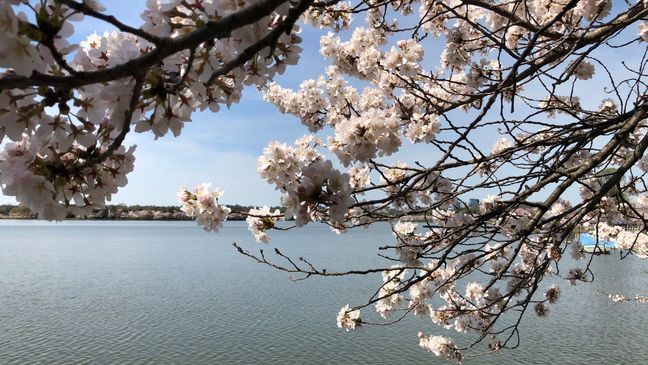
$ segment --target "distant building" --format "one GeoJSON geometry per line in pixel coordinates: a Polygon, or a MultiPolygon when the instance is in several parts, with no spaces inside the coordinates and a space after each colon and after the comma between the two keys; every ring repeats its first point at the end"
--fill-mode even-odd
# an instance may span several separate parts
{"type": "Polygon", "coordinates": [[[469,199],[467,206],[470,207],[474,207],[479,206],[479,202],[480,203],[479,199],[469,199]]]}

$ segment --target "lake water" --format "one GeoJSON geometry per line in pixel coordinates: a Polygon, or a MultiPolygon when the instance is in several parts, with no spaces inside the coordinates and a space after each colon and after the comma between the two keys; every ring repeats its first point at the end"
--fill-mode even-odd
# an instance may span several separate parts
{"type": "MultiPolygon", "coordinates": [[[[417,331],[422,330],[427,334],[440,331],[430,320],[412,319],[387,327],[370,326],[348,333],[336,327],[335,318],[343,304],[363,304],[377,286],[380,277],[314,278],[294,283],[284,273],[256,263],[237,253],[230,243],[237,242],[248,248],[277,247],[297,257],[303,256],[332,270],[383,263],[373,248],[392,239],[387,225],[336,236],[327,227],[314,225],[291,233],[273,232],[271,246],[256,245],[243,222],[228,222],[218,234],[207,234],[190,222],[117,222],[73,221],[54,224],[37,221],[4,221],[0,221],[0,364],[408,364],[445,364],[418,347],[417,331]]],[[[464,364],[648,364],[648,304],[612,303],[600,292],[648,295],[648,261],[630,258],[621,262],[616,255],[597,257],[593,265],[595,283],[572,286],[562,283],[562,297],[546,320],[529,315],[524,321],[520,348],[496,354],[465,359],[464,364]]]]}

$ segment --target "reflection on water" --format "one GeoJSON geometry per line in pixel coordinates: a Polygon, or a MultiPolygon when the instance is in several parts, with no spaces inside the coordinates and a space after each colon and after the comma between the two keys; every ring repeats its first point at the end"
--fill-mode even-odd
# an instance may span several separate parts
{"type": "MultiPolygon", "coordinates": [[[[219,234],[206,234],[189,222],[69,222],[57,224],[32,221],[0,221],[0,364],[7,364],[190,364],[430,364],[443,363],[418,348],[417,331],[432,333],[439,329],[429,321],[412,319],[389,327],[370,327],[347,333],[335,327],[335,316],[344,303],[359,304],[373,293],[379,278],[311,279],[299,282],[291,282],[285,274],[257,264],[235,252],[232,242],[256,248],[242,221],[227,223],[219,234]]],[[[648,364],[646,344],[648,313],[646,305],[612,303],[602,293],[647,294],[648,262],[631,258],[621,263],[616,256],[600,256],[593,264],[595,283],[570,287],[563,283],[561,303],[552,307],[549,319],[525,318],[520,348],[505,353],[466,359],[465,364],[648,364]]],[[[391,239],[390,230],[384,226],[337,236],[321,225],[287,233],[276,232],[271,241],[288,253],[309,258],[331,269],[382,264],[372,248],[391,239]]]]}

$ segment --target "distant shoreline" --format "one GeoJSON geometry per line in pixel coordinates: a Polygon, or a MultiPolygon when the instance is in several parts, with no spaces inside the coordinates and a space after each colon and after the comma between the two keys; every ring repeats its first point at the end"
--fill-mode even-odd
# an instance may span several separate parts
{"type": "MultiPolygon", "coordinates": [[[[134,205],[130,206],[124,205],[112,205],[98,209],[94,209],[92,216],[78,217],[70,215],[63,220],[89,220],[122,221],[191,221],[194,219],[189,217],[176,206],[172,206],[134,205]]],[[[37,214],[32,213],[28,207],[12,205],[0,205],[0,219],[34,220],[38,219],[37,214]]],[[[246,219],[245,215],[235,212],[246,212],[257,206],[227,205],[232,211],[227,220],[232,221],[242,221],[246,219]]],[[[385,212],[385,219],[389,216],[396,217],[401,221],[418,222],[427,222],[425,215],[403,215],[403,212],[385,212]]],[[[277,209],[281,212],[285,212],[285,208],[281,207],[271,207],[271,211],[277,209]]]]}
{"type": "MultiPolygon", "coordinates": [[[[121,205],[111,205],[99,209],[95,209],[91,216],[77,217],[71,214],[64,220],[99,220],[142,221],[146,220],[151,221],[190,221],[194,219],[187,216],[176,206],[147,206],[135,205],[131,206],[121,205]]],[[[25,220],[38,219],[38,215],[31,212],[28,207],[12,205],[0,205],[0,219],[14,219],[25,220]]],[[[227,205],[234,211],[244,212],[254,207],[236,205],[227,205]]],[[[245,216],[238,213],[231,213],[228,219],[234,221],[245,220],[245,216]]]]}
{"type": "MultiPolygon", "coordinates": [[[[70,218],[65,218],[64,221],[191,221],[195,219],[188,217],[182,218],[107,218],[85,217],[74,217],[70,218]]],[[[0,215],[0,220],[39,220],[39,217],[32,217],[12,216],[0,215]]],[[[231,216],[226,220],[231,221],[244,221],[246,217],[240,216],[231,216]]]]}

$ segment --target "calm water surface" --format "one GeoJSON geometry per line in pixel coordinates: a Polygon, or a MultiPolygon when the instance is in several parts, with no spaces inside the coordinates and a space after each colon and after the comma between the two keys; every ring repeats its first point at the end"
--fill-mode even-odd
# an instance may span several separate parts
{"type": "MultiPolygon", "coordinates": [[[[376,287],[380,277],[329,279],[315,278],[298,282],[290,281],[286,274],[255,263],[235,251],[230,243],[237,242],[249,248],[257,248],[243,222],[230,222],[217,234],[206,234],[189,222],[114,222],[78,221],[53,224],[36,221],[0,221],[0,364],[422,364],[444,364],[418,347],[417,333],[420,329],[429,334],[439,330],[428,320],[410,320],[388,327],[368,327],[348,333],[335,327],[335,316],[342,305],[363,303],[376,287]]],[[[648,364],[648,306],[639,304],[614,304],[600,292],[648,295],[648,262],[632,258],[620,262],[617,256],[597,257],[593,265],[596,278],[594,284],[571,286],[564,284],[561,302],[552,307],[548,320],[529,316],[523,321],[522,342],[519,349],[498,354],[466,359],[465,364],[648,364]]],[[[391,241],[391,235],[387,225],[337,236],[321,225],[287,233],[275,232],[271,241],[287,253],[308,258],[332,270],[383,263],[375,255],[376,244],[391,241]]]]}

